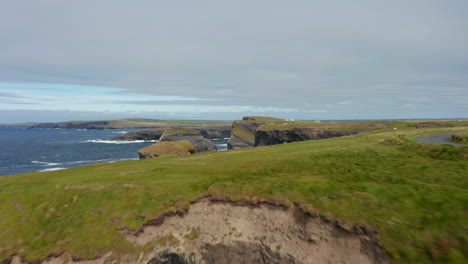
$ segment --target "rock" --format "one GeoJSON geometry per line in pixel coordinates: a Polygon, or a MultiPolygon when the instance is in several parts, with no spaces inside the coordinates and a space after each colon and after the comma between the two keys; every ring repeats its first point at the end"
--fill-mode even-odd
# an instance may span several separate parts
{"type": "Polygon", "coordinates": [[[157,128],[155,129],[144,129],[131,131],[113,138],[112,140],[117,141],[126,141],[145,140],[159,140],[159,139],[162,135],[164,131],[164,128],[157,128]]]}
{"type": "Polygon", "coordinates": [[[220,139],[229,138],[231,133],[231,125],[223,125],[221,126],[216,126],[196,127],[192,129],[196,130],[199,131],[199,132],[204,138],[209,139],[220,139]]]}
{"type": "Polygon", "coordinates": [[[138,150],[138,152],[140,159],[146,159],[158,157],[168,155],[188,155],[192,154],[196,152],[196,148],[190,141],[186,140],[174,142],[159,142],[147,147],[138,150]]]}
{"type": "Polygon", "coordinates": [[[257,263],[261,264],[276,263],[290,264],[296,263],[295,259],[291,256],[283,255],[267,246],[258,243],[236,242],[231,245],[219,244],[211,245],[213,244],[205,244],[202,252],[202,258],[207,264],[236,263],[257,263]]]}
{"type": "MultiPolygon", "coordinates": [[[[112,139],[116,141],[123,141],[146,140],[159,140],[163,133],[166,128],[156,128],[152,129],[146,129],[134,130],[122,135],[120,135],[112,139]]],[[[216,139],[229,138],[231,131],[231,125],[223,125],[221,126],[216,126],[196,127],[191,129],[198,131],[200,135],[207,139],[216,139]]]]}
{"type": "Polygon", "coordinates": [[[231,135],[228,144],[228,149],[235,149],[249,147],[262,146],[286,143],[301,141],[323,139],[351,135],[360,133],[378,128],[384,128],[385,124],[366,123],[357,125],[353,124],[334,124],[306,121],[295,121],[291,119],[283,119],[271,117],[254,117],[246,116],[242,120],[233,122],[231,135]]]}
{"type": "Polygon", "coordinates": [[[257,129],[255,137],[255,146],[262,146],[278,144],[310,140],[314,140],[338,137],[356,134],[363,132],[368,130],[363,129],[344,131],[334,131],[322,130],[315,128],[291,128],[289,129],[275,129],[267,130],[257,129]]]}
{"type": "Polygon", "coordinates": [[[200,135],[198,131],[192,129],[177,127],[171,128],[166,128],[163,134],[160,139],[161,142],[168,141],[177,141],[186,140],[191,142],[196,148],[195,152],[217,151],[216,146],[214,143],[200,135]]]}
{"type": "Polygon", "coordinates": [[[447,127],[451,127],[450,125],[446,124],[440,124],[429,122],[424,122],[420,123],[414,126],[418,129],[427,128],[432,128],[447,127]]]}
{"type": "Polygon", "coordinates": [[[244,120],[240,121],[234,121],[232,125],[232,131],[229,139],[227,145],[229,149],[236,149],[248,147],[255,147],[255,135],[257,128],[267,123],[268,122],[260,122],[250,119],[245,119],[251,117],[244,117],[244,120]]]}

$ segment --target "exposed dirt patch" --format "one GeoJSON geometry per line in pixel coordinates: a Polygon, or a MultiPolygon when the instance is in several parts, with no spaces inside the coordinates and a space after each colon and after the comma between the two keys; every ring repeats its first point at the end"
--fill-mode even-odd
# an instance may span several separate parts
{"type": "Polygon", "coordinates": [[[47,259],[28,262],[18,255],[12,257],[4,263],[19,264],[29,263],[56,264],[70,263],[79,264],[128,263],[149,264],[191,264],[258,263],[262,264],[273,263],[297,264],[304,263],[338,263],[342,264],[391,263],[376,239],[376,233],[368,228],[362,227],[350,227],[343,223],[331,220],[283,200],[272,199],[231,201],[228,197],[200,197],[195,203],[175,212],[168,212],[146,222],[143,227],[135,231],[124,231],[128,240],[146,249],[140,256],[113,256],[109,253],[92,260],[79,259],[67,253],[51,254],[47,259]]]}
{"type": "Polygon", "coordinates": [[[214,202],[207,199],[203,199],[191,205],[188,213],[162,217],[150,222],[137,232],[127,235],[127,239],[139,245],[148,247],[147,254],[140,256],[139,263],[258,263],[390,263],[389,259],[385,255],[372,234],[366,234],[350,228],[339,222],[335,222],[305,213],[297,205],[289,206],[283,205],[277,206],[266,203],[260,203],[256,205],[240,205],[230,202],[214,202]]]}

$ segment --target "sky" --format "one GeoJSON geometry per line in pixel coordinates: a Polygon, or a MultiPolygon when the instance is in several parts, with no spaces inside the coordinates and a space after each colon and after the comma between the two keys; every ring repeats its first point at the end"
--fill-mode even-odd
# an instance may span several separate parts
{"type": "Polygon", "coordinates": [[[0,123],[112,119],[138,117],[161,119],[212,119],[235,120],[247,115],[257,115],[310,120],[367,119],[468,118],[468,1],[464,0],[333,0],[295,0],[291,1],[271,0],[209,0],[185,1],[139,0],[135,1],[113,0],[93,0],[65,1],[61,0],[17,1],[0,0],[0,123]]]}

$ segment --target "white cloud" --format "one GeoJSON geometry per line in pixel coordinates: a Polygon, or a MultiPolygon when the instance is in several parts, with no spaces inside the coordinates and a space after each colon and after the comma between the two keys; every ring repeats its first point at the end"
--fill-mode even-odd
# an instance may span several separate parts
{"type": "Polygon", "coordinates": [[[351,101],[341,101],[336,104],[342,105],[346,105],[354,103],[351,101]]]}
{"type": "MultiPolygon", "coordinates": [[[[436,113],[437,117],[466,114],[468,108],[459,97],[468,95],[468,34],[467,1],[416,0],[412,1],[341,0],[332,4],[324,0],[312,1],[300,0],[290,3],[275,0],[239,1],[202,0],[193,2],[141,0],[138,4],[122,0],[82,0],[71,3],[52,0],[37,1],[5,1],[0,11],[0,82],[27,82],[47,84],[27,90],[23,87],[0,88],[0,92],[19,94],[24,97],[0,101],[0,110],[19,106],[22,101],[24,109],[32,109],[30,104],[42,104],[43,109],[86,109],[93,111],[105,108],[111,111],[117,111],[116,107],[148,110],[154,102],[166,102],[169,108],[186,109],[183,105],[203,105],[214,111],[237,109],[274,114],[277,108],[293,115],[325,108],[329,111],[318,112],[321,117],[338,119],[348,115],[364,116],[370,113],[376,118],[408,114],[400,106],[407,104],[418,104],[413,113],[422,117],[436,113]],[[50,83],[82,85],[71,89],[51,87],[50,83]],[[101,90],[83,89],[84,86],[120,89],[105,93],[101,90]],[[431,103],[434,111],[419,107],[422,103],[431,103]],[[343,108],[353,110],[344,113],[343,108]]],[[[180,116],[194,113],[190,112],[177,112],[180,116]]],[[[208,119],[211,113],[205,112],[208,119]]]]}

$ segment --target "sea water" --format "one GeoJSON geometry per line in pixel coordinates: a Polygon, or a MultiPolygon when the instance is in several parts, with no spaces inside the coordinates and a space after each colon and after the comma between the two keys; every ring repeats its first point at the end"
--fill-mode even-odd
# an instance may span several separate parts
{"type": "MultiPolygon", "coordinates": [[[[157,141],[111,141],[110,139],[131,130],[116,130],[112,129],[102,130],[62,129],[30,129],[26,127],[0,127],[0,175],[6,175],[30,172],[45,171],[51,171],[103,162],[114,162],[124,160],[138,160],[137,150],[155,143],[157,141]]],[[[227,139],[215,139],[213,141],[219,150],[227,150],[227,139]]]]}

